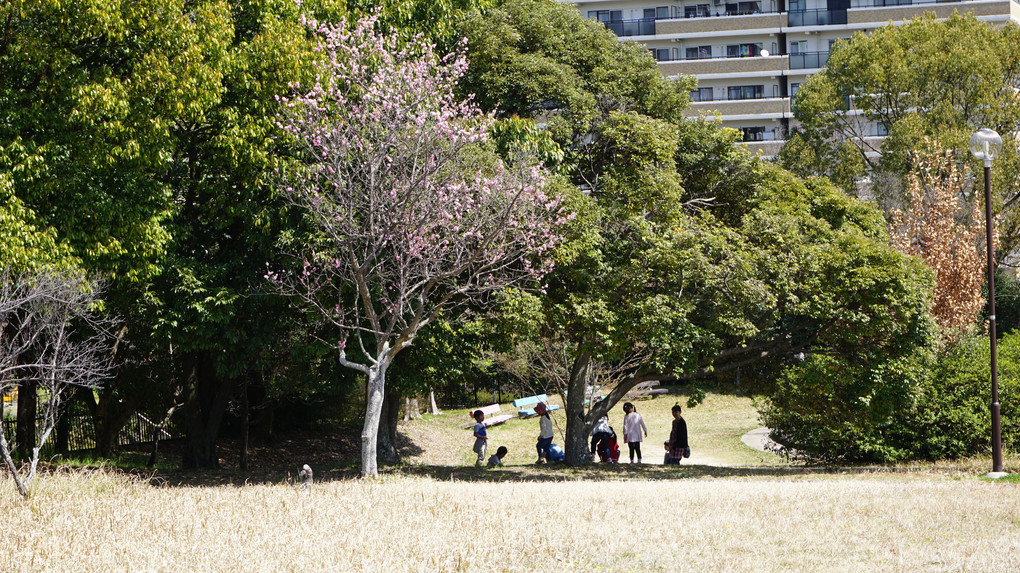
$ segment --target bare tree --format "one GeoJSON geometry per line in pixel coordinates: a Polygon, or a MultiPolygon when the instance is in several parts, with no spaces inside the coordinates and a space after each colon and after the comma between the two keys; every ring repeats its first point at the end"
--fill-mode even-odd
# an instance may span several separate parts
{"type": "Polygon", "coordinates": [[[21,495],[28,498],[30,484],[36,473],[40,453],[57,423],[62,404],[75,388],[96,389],[112,372],[111,337],[109,333],[110,319],[101,317],[95,312],[102,286],[77,270],[44,269],[35,271],[15,272],[9,269],[0,269],[0,395],[19,385],[33,383],[42,396],[40,432],[31,449],[27,472],[24,476],[12,457],[5,436],[0,431],[0,451],[21,495]]]}
{"type": "Polygon", "coordinates": [[[300,297],[342,332],[337,345],[340,364],[367,375],[368,395],[362,438],[362,474],[366,477],[377,475],[377,437],[385,391],[386,372],[398,353],[410,346],[418,331],[441,312],[459,304],[482,304],[491,293],[539,276],[545,268],[538,256],[557,245],[556,226],[564,219],[558,199],[547,196],[541,168],[507,166],[484,148],[491,119],[472,104],[456,99],[454,86],[468,66],[462,54],[438,58],[431,46],[418,41],[408,48],[374,32],[375,19],[368,17],[349,30],[344,22],[335,27],[312,24],[324,54],[319,83],[284,101],[280,124],[293,138],[305,161],[304,168],[288,175],[282,189],[308,214],[320,237],[305,260],[303,270],[291,277],[270,271],[267,276],[300,297]]]}

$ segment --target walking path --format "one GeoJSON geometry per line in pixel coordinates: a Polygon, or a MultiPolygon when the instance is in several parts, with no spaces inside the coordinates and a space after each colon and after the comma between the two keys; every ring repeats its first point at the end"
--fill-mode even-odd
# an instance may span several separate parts
{"type": "MultiPolygon", "coordinates": [[[[773,452],[782,447],[768,437],[769,429],[762,427],[748,432],[741,437],[741,441],[748,446],[756,450],[766,452],[773,452]]],[[[732,465],[731,463],[701,452],[694,447],[690,458],[684,460],[683,464],[688,464],[721,467],[732,465]]],[[[646,454],[642,461],[646,464],[657,465],[663,465],[663,452],[658,450],[651,454],[646,454]]],[[[626,452],[621,450],[620,464],[630,463],[626,456],[626,452]]]]}
{"type": "Polygon", "coordinates": [[[754,449],[761,451],[774,451],[781,446],[769,438],[769,429],[765,427],[761,427],[744,434],[741,439],[743,443],[754,449]]]}

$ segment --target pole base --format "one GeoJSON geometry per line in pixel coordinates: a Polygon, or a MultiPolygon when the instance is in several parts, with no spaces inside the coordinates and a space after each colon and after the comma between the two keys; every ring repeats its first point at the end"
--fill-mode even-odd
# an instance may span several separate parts
{"type": "Polygon", "coordinates": [[[988,479],[1000,479],[1010,475],[1006,472],[990,472],[981,476],[982,477],[988,479]]]}

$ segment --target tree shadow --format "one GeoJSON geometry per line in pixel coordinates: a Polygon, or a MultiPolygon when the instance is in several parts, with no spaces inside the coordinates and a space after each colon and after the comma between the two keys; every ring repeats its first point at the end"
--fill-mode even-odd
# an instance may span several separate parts
{"type": "MultiPolygon", "coordinates": [[[[524,465],[505,466],[501,468],[481,468],[470,466],[415,465],[408,464],[380,467],[379,476],[399,476],[425,478],[440,481],[451,481],[481,483],[522,482],[546,483],[570,481],[672,481],[711,478],[737,478],[741,477],[782,478],[829,475],[907,474],[915,473],[942,474],[969,472],[969,468],[933,468],[929,466],[827,466],[740,467],[700,465],[696,464],[673,466],[638,464],[603,464],[593,463],[574,466],[562,464],[524,465]]],[[[209,470],[162,472],[134,472],[153,485],[161,487],[207,487],[267,485],[292,485],[299,488],[298,467],[292,468],[277,468],[243,472],[236,470],[209,470]]],[[[324,483],[360,479],[360,468],[355,465],[344,467],[324,467],[316,470],[315,483],[324,483]]]]}

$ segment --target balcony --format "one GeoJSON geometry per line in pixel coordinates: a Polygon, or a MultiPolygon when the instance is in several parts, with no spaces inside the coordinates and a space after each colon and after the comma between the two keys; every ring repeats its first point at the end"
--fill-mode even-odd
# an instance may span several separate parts
{"type": "Polygon", "coordinates": [[[1012,13],[1020,16],[1020,9],[1013,4],[1020,4],[1020,0],[1003,0],[999,2],[968,2],[966,7],[960,7],[961,0],[949,0],[936,2],[931,0],[854,0],[848,15],[848,23],[852,25],[883,24],[893,21],[905,21],[931,11],[941,20],[950,17],[954,10],[964,9],[978,17],[1008,17],[1012,13]]]}
{"type": "Polygon", "coordinates": [[[659,62],[660,71],[666,76],[685,75],[694,75],[701,76],[711,74],[718,74],[722,75],[742,73],[757,73],[775,75],[780,75],[785,63],[786,56],[754,56],[750,57],[732,57],[692,58],[659,62]]]}
{"type": "Polygon", "coordinates": [[[606,27],[615,33],[619,37],[656,35],[656,20],[653,18],[641,18],[643,19],[625,20],[618,20],[603,22],[606,27]]]}
{"type": "Polygon", "coordinates": [[[780,151],[785,143],[785,140],[777,136],[776,139],[760,141],[749,141],[742,143],[753,155],[757,155],[764,159],[770,159],[776,156],[780,151]]]}
{"type": "MultiPolygon", "coordinates": [[[[956,3],[964,2],[968,0],[851,0],[851,9],[864,8],[888,7],[907,6],[917,6],[937,4],[956,3]]],[[[1020,0],[1012,0],[1015,2],[1020,3],[1020,0]]]]}
{"type": "Polygon", "coordinates": [[[693,36],[716,32],[754,30],[777,30],[785,25],[785,12],[761,12],[745,15],[727,14],[722,11],[708,15],[658,21],[656,30],[659,35],[688,35],[693,36]]]}
{"type": "Polygon", "coordinates": [[[789,55],[789,69],[793,70],[802,69],[811,69],[822,68],[826,66],[829,54],[828,50],[823,52],[804,52],[789,55]]]}
{"type": "Polygon", "coordinates": [[[717,113],[729,119],[745,118],[777,118],[790,117],[789,98],[757,98],[754,99],[711,100],[692,103],[686,114],[695,117],[702,113],[707,114],[717,113]]]}
{"type": "Polygon", "coordinates": [[[819,26],[841,24],[847,24],[847,10],[804,10],[802,11],[792,11],[788,13],[788,24],[791,27],[806,26],[819,26]]]}

